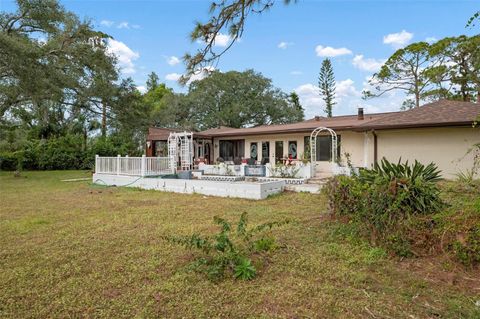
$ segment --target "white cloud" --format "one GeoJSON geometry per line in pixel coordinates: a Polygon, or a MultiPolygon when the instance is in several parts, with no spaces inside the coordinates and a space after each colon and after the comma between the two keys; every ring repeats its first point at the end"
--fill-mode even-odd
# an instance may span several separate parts
{"type": "Polygon", "coordinates": [[[180,63],[181,62],[179,58],[175,56],[169,56],[171,57],[167,57],[167,63],[172,66],[174,66],[180,63]]]}
{"type": "MultiPolygon", "coordinates": [[[[388,92],[381,96],[366,100],[358,101],[358,105],[364,107],[366,113],[375,113],[384,112],[399,111],[403,103],[407,97],[403,92],[393,90],[388,92]]],[[[372,76],[366,76],[363,85],[363,90],[376,92],[375,91],[376,82],[374,80],[371,84],[369,80],[372,80],[372,76]]]]}
{"type": "MultiPolygon", "coordinates": [[[[334,115],[347,114],[353,114],[355,111],[357,106],[361,104],[361,92],[356,89],[354,81],[350,79],[336,82],[336,101],[337,103],[334,107],[334,115]]],[[[324,108],[325,104],[316,85],[309,83],[298,86],[294,91],[299,95],[301,105],[304,107],[306,119],[312,118],[316,115],[324,115],[324,108]]]]}
{"type": "Polygon", "coordinates": [[[212,66],[206,66],[208,67],[204,67],[203,69],[196,72],[191,76],[189,81],[188,83],[199,80],[201,80],[208,76],[211,72],[215,71],[215,68],[212,66]]]}
{"type": "Polygon", "coordinates": [[[141,93],[145,93],[147,92],[147,88],[144,86],[137,86],[137,90],[141,92],[141,93]]]}
{"type": "Polygon", "coordinates": [[[402,30],[401,32],[389,34],[383,37],[383,42],[384,44],[388,44],[395,48],[400,48],[408,44],[413,37],[413,33],[407,32],[406,30],[402,30]]]}
{"type": "Polygon", "coordinates": [[[379,71],[381,67],[385,62],[385,60],[381,59],[366,58],[365,59],[363,55],[357,55],[352,59],[352,64],[357,68],[361,70],[372,72],[374,72],[379,71]]]}
{"type": "Polygon", "coordinates": [[[300,102],[305,111],[305,116],[307,119],[315,116],[316,115],[320,115],[323,111],[324,106],[324,102],[319,94],[319,90],[317,86],[309,83],[298,86],[294,91],[299,95],[300,102]]]}
{"type": "MultiPolygon", "coordinates": [[[[222,47],[226,47],[230,42],[232,40],[230,36],[228,34],[218,33],[215,38],[214,46],[222,47]]],[[[198,39],[196,42],[203,45],[205,44],[205,40],[204,42],[203,39],[198,39]]],[[[240,42],[240,39],[237,39],[237,42],[240,42]]]]}
{"type": "Polygon", "coordinates": [[[100,25],[108,27],[111,27],[114,23],[114,21],[106,20],[102,20],[100,23],[100,25]]]}
{"type": "MultiPolygon", "coordinates": [[[[208,66],[203,68],[203,69],[196,72],[191,76],[187,83],[187,85],[194,81],[201,80],[208,76],[210,72],[211,73],[216,69],[212,66],[208,66]]],[[[175,73],[170,73],[165,76],[165,80],[172,81],[178,81],[182,75],[183,74],[175,73]]]]}
{"type": "Polygon", "coordinates": [[[230,36],[226,34],[218,33],[216,37],[215,38],[215,46],[226,47],[229,43],[231,40],[230,36]]]}
{"type": "MultiPolygon", "coordinates": [[[[115,26],[119,29],[131,29],[129,28],[137,29],[141,28],[140,25],[136,24],[131,25],[129,22],[125,21],[119,23],[115,26]]],[[[115,25],[115,22],[110,20],[102,20],[100,23],[100,25],[108,27],[111,27],[115,25]]]]}
{"type": "Polygon", "coordinates": [[[301,71],[293,70],[295,71],[291,71],[290,74],[290,75],[297,76],[301,75],[304,73],[301,71]]]}
{"type": "Polygon", "coordinates": [[[348,55],[352,54],[352,51],[348,49],[343,47],[341,48],[334,48],[329,46],[325,47],[321,45],[317,45],[315,49],[317,56],[322,57],[334,57],[344,55],[348,55]]]}
{"type": "Polygon", "coordinates": [[[127,22],[120,22],[117,26],[117,28],[121,29],[126,28],[124,29],[129,29],[130,27],[129,23],[127,22]]]}
{"type": "Polygon", "coordinates": [[[287,49],[288,47],[293,45],[293,43],[291,42],[283,42],[283,41],[279,43],[277,47],[281,49],[287,49]]]}
{"type": "Polygon", "coordinates": [[[166,80],[171,81],[178,81],[182,75],[177,73],[170,73],[165,76],[165,78],[166,80]]]}
{"type": "Polygon", "coordinates": [[[228,34],[218,33],[215,38],[214,46],[225,47],[230,43],[231,39],[231,38],[228,34]]]}
{"type": "Polygon", "coordinates": [[[436,42],[439,40],[435,37],[427,37],[425,40],[426,42],[431,44],[432,43],[436,42]]]}
{"type": "Polygon", "coordinates": [[[134,62],[132,62],[136,60],[140,57],[139,53],[134,51],[128,47],[125,43],[112,39],[108,39],[108,52],[116,56],[118,60],[120,68],[124,74],[132,74],[136,72],[134,62]]]}
{"type": "Polygon", "coordinates": [[[360,92],[356,89],[354,85],[354,81],[350,79],[349,79],[344,80],[339,82],[336,82],[336,88],[337,102],[340,102],[341,99],[345,97],[357,97],[361,96],[361,92],[360,92]]]}

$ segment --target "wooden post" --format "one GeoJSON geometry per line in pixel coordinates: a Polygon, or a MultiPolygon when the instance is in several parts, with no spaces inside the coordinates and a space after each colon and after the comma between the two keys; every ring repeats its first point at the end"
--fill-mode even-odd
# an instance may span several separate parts
{"type": "Polygon", "coordinates": [[[145,176],[146,162],[146,155],[142,155],[141,162],[141,176],[143,177],[145,176]]]}
{"type": "Polygon", "coordinates": [[[117,169],[116,171],[117,175],[120,175],[121,167],[120,168],[121,164],[121,156],[119,155],[117,155],[117,161],[116,159],[117,165],[117,169]]]}
{"type": "Polygon", "coordinates": [[[97,153],[95,156],[95,173],[98,173],[98,167],[99,163],[98,158],[99,160],[99,156],[97,153]]]}

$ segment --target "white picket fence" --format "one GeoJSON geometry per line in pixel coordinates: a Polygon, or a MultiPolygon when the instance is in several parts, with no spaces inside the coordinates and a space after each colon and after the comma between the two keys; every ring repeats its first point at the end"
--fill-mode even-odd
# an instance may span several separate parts
{"type": "Polygon", "coordinates": [[[95,163],[95,173],[100,174],[128,175],[131,176],[150,176],[170,174],[174,173],[174,169],[170,164],[170,157],[147,157],[144,155],[141,157],[129,157],[127,156],[123,157],[119,155],[116,157],[101,157],[96,154],[95,163]]]}

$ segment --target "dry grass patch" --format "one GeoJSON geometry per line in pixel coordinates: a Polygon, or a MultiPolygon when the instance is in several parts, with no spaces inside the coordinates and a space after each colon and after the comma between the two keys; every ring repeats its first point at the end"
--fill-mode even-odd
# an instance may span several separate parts
{"type": "Polygon", "coordinates": [[[325,218],[326,206],[324,198],[318,195],[288,193],[261,201],[208,197],[200,195],[187,195],[121,188],[109,188],[93,186],[86,182],[60,182],[61,179],[85,177],[89,172],[66,171],[60,172],[24,172],[25,178],[14,178],[11,173],[0,173],[0,318],[81,317],[130,318],[137,317],[202,318],[300,318],[375,318],[473,318],[480,315],[474,301],[480,299],[479,292],[444,281],[434,282],[388,258],[383,250],[371,246],[352,235],[348,226],[332,222],[325,218]],[[219,283],[212,283],[188,267],[195,254],[159,239],[164,235],[188,235],[194,233],[213,233],[212,219],[215,215],[236,222],[242,212],[248,212],[250,225],[288,218],[294,222],[272,231],[282,246],[258,265],[258,277],[252,281],[244,282],[229,278],[219,283]]]}

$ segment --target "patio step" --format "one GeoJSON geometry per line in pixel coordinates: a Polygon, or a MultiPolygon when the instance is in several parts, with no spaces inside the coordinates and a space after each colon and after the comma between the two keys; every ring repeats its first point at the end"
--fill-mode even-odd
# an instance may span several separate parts
{"type": "Polygon", "coordinates": [[[284,189],[287,191],[300,192],[306,192],[316,194],[320,193],[320,188],[321,190],[322,185],[318,184],[302,184],[298,185],[286,185],[284,189]]]}
{"type": "Polygon", "coordinates": [[[307,184],[310,184],[323,185],[327,182],[328,178],[321,178],[316,177],[308,179],[307,184]]]}
{"type": "Polygon", "coordinates": [[[313,178],[316,179],[327,179],[333,176],[333,174],[331,172],[317,171],[314,176],[313,178]]]}

